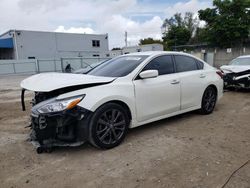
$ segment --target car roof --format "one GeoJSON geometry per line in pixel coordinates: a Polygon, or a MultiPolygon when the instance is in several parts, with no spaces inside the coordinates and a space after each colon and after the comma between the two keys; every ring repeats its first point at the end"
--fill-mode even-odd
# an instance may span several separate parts
{"type": "Polygon", "coordinates": [[[150,56],[159,55],[163,54],[162,55],[172,54],[183,55],[187,55],[191,56],[190,54],[182,52],[170,51],[147,51],[145,52],[138,52],[126,54],[124,54],[124,56],[128,56],[141,55],[145,55],[150,56]]]}
{"type": "Polygon", "coordinates": [[[250,55],[245,55],[237,57],[238,58],[250,58],[250,55]]]}

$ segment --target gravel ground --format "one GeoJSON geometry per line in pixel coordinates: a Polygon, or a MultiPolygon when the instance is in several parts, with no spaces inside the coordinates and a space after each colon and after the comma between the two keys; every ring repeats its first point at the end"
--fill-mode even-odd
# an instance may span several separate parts
{"type": "MultiPolygon", "coordinates": [[[[250,92],[226,92],[217,105],[213,114],[205,116],[200,115],[194,112],[163,120],[130,130],[124,142],[118,147],[105,151],[96,149],[86,144],[80,147],[72,148],[58,148],[51,153],[38,155],[31,144],[26,140],[29,130],[25,128],[29,121],[29,109],[25,112],[21,112],[19,83],[26,75],[21,76],[10,76],[0,77],[0,187],[75,187],[156,187],[214,188],[220,188],[226,182],[230,175],[250,158],[250,92]]],[[[235,173],[225,187],[230,188],[250,188],[250,162],[235,173]]]]}

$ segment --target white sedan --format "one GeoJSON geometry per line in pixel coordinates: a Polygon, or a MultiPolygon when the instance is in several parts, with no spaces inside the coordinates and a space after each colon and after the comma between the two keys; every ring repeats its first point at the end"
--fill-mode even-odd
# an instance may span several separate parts
{"type": "Polygon", "coordinates": [[[221,72],[199,59],[186,53],[172,52],[141,52],[120,56],[103,63],[92,70],[87,75],[81,74],[45,73],[34,75],[26,79],[21,82],[22,92],[22,101],[23,109],[25,109],[24,94],[25,90],[30,90],[35,92],[31,117],[31,140],[37,147],[37,153],[49,150],[54,146],[75,146],[80,145],[87,141],[96,147],[105,149],[112,148],[120,144],[123,140],[127,132],[128,128],[132,128],[162,119],[198,109],[203,114],[209,114],[213,112],[216,102],[223,96],[223,82],[221,72]]]}

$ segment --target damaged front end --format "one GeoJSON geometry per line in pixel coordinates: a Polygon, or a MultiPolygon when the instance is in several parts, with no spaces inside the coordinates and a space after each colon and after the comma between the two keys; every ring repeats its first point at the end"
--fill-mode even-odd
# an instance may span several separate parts
{"type": "MultiPolygon", "coordinates": [[[[84,95],[74,97],[61,100],[57,100],[53,95],[53,93],[42,93],[36,92],[35,97],[32,102],[33,106],[31,112],[31,122],[30,129],[31,127],[30,140],[36,148],[37,153],[48,152],[52,151],[52,148],[56,146],[78,146],[83,144],[86,140],[88,135],[87,125],[87,117],[91,112],[77,105],[84,97],[84,95]]],[[[22,91],[22,96],[24,95],[24,91],[22,91]]]]}
{"type": "Polygon", "coordinates": [[[247,71],[237,72],[238,73],[232,72],[224,74],[223,78],[224,82],[224,86],[226,89],[229,88],[235,88],[239,89],[243,88],[246,89],[250,89],[250,70],[245,70],[247,71]]]}
{"type": "Polygon", "coordinates": [[[32,101],[31,123],[30,125],[31,129],[30,140],[36,146],[38,154],[44,151],[50,151],[55,146],[78,146],[84,143],[88,138],[88,120],[92,113],[92,112],[78,105],[85,97],[84,90],[82,95],[76,97],[73,93],[70,98],[56,99],[61,95],[88,88],[110,83],[116,79],[113,77],[100,77],[88,75],[60,73],[41,73],[29,77],[23,80],[20,85],[22,89],[21,97],[22,109],[25,110],[25,102],[24,100],[25,90],[34,91],[35,95],[32,101]]]}

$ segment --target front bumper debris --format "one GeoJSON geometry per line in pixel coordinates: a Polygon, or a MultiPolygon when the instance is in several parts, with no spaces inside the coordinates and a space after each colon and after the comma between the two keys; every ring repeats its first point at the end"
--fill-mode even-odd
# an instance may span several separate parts
{"type": "Polygon", "coordinates": [[[236,88],[241,89],[239,88],[249,89],[250,87],[250,71],[245,71],[247,72],[237,73],[228,73],[223,76],[224,83],[224,87],[225,89],[230,88],[236,88]]]}
{"type": "Polygon", "coordinates": [[[47,152],[51,152],[53,147],[60,146],[79,146],[85,143],[88,137],[88,118],[87,118],[90,113],[89,111],[78,106],[70,110],[56,113],[43,114],[37,113],[36,109],[32,109],[31,120],[31,128],[30,139],[31,143],[35,146],[37,153],[47,152]]]}

